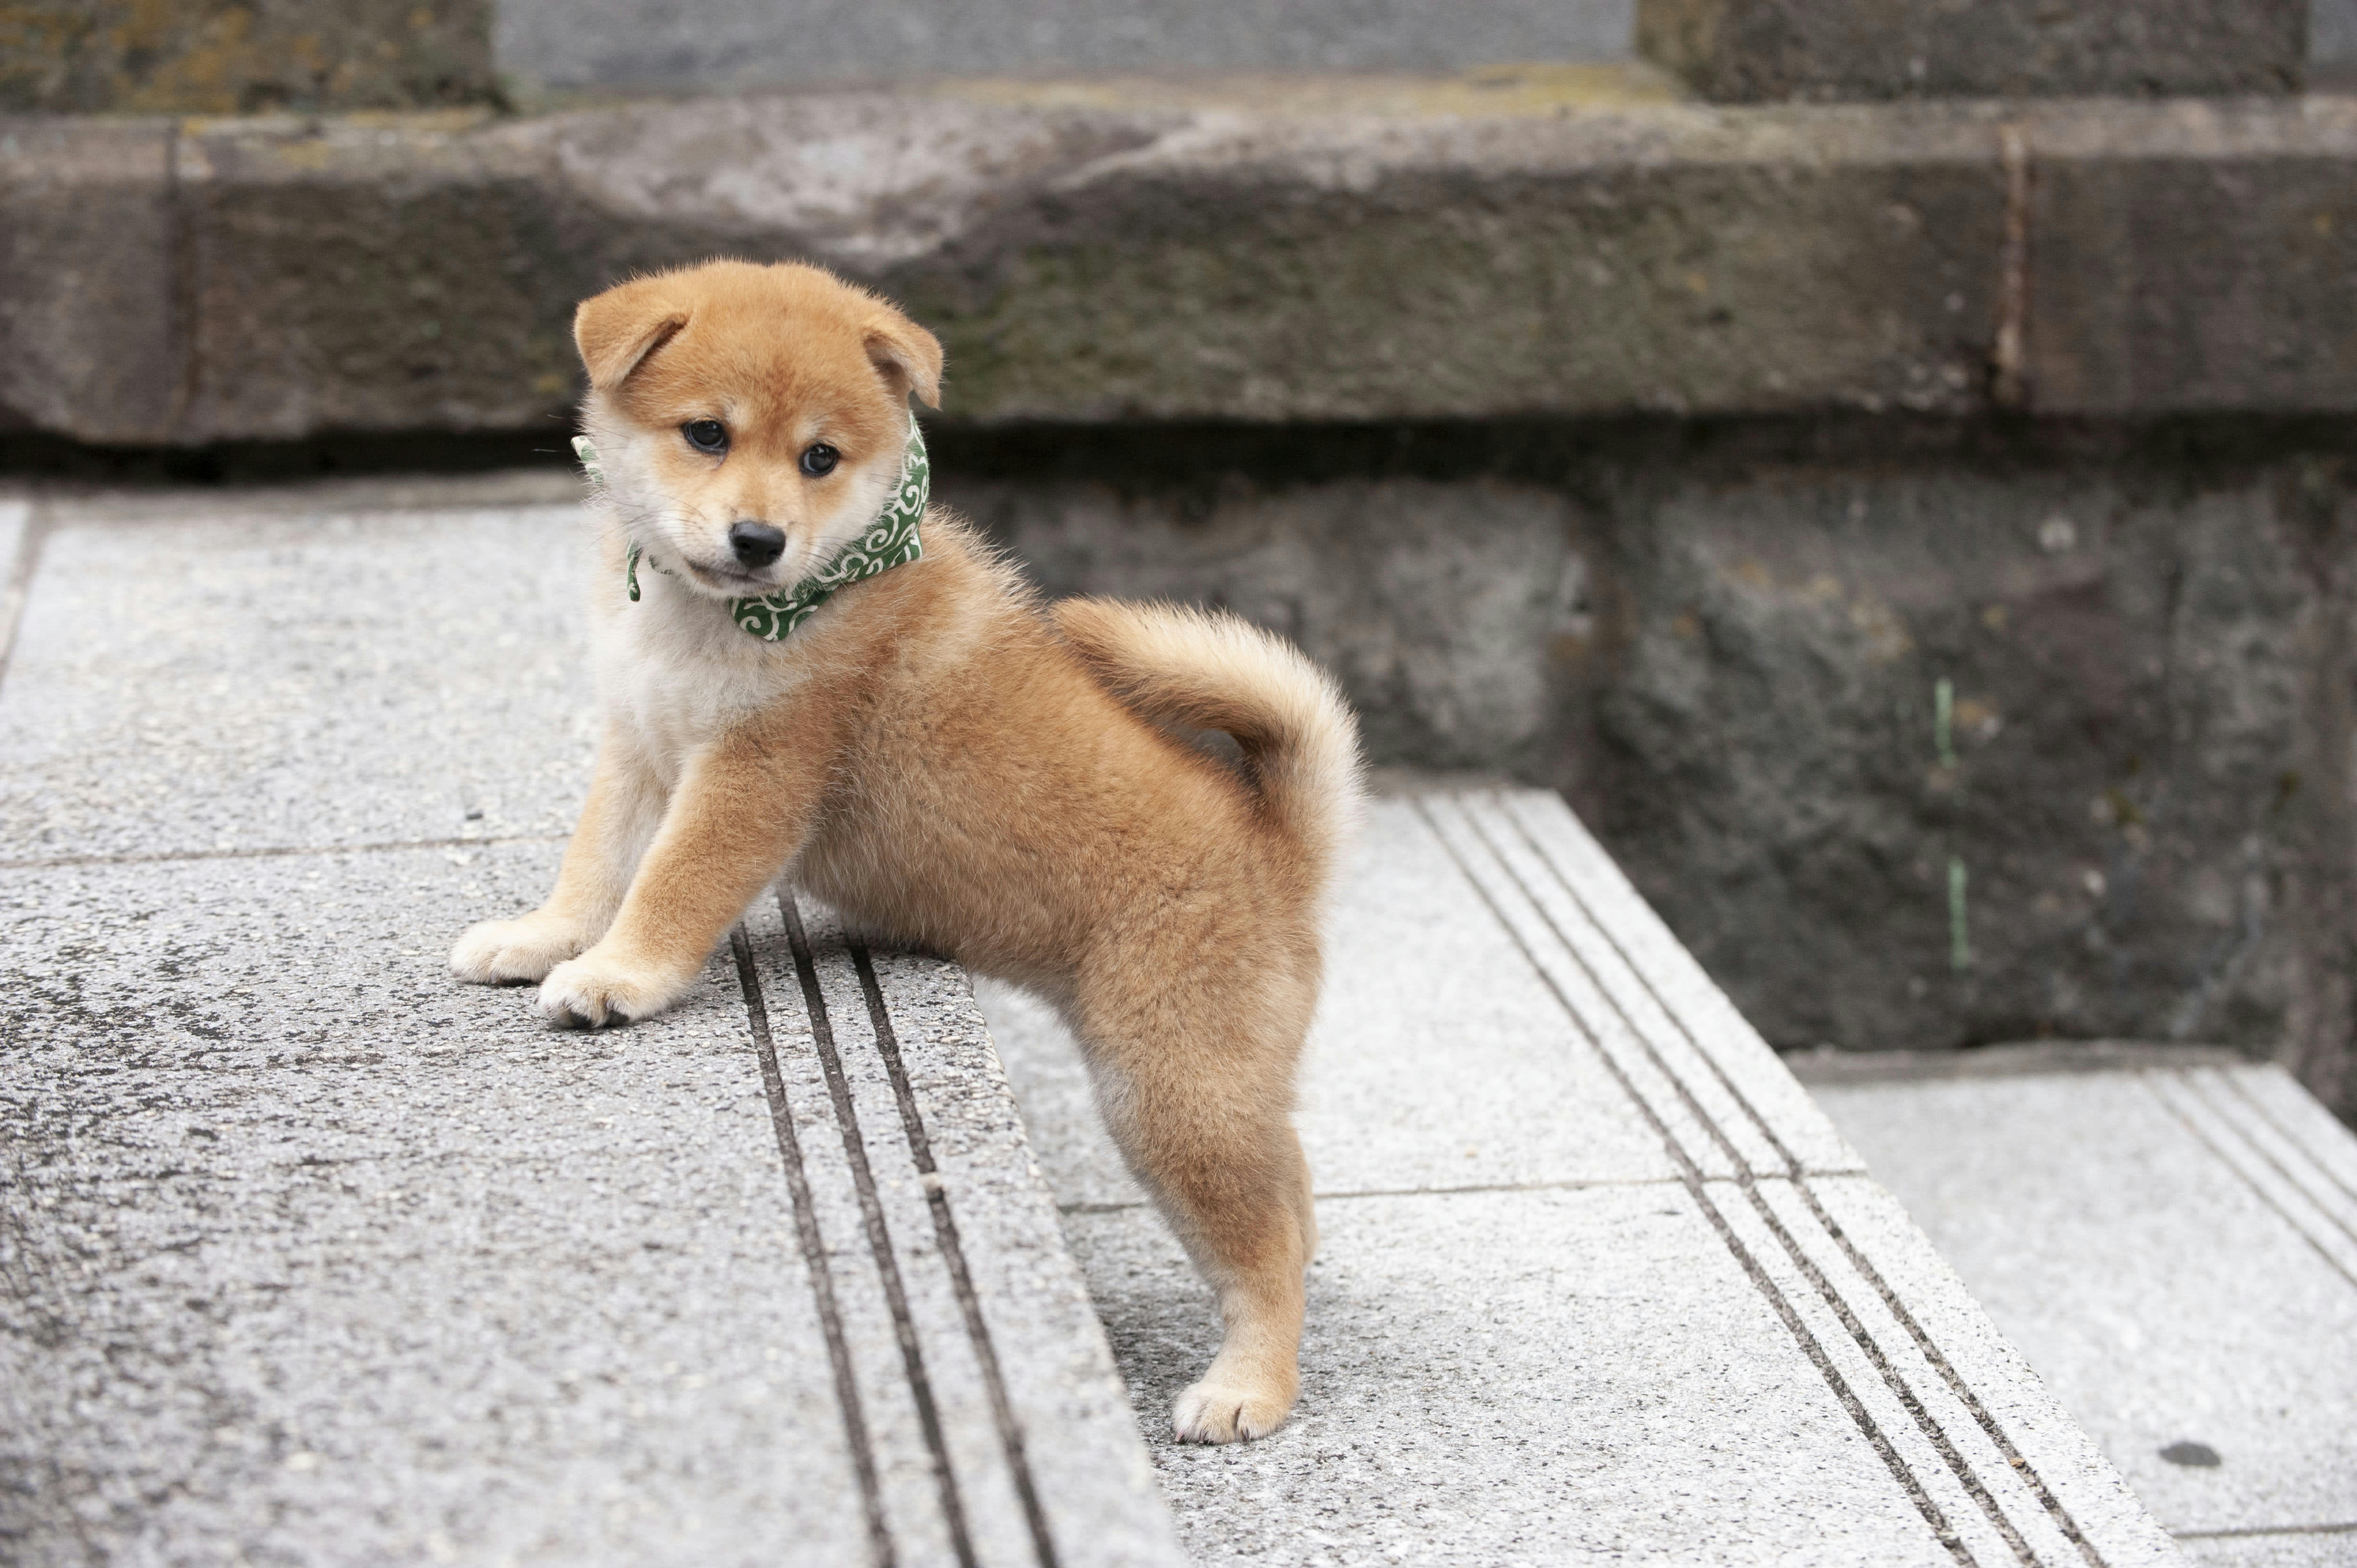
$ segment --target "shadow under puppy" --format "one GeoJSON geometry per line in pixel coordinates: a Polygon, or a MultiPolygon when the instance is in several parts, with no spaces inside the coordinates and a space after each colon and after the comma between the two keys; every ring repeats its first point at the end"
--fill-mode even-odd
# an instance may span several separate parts
{"type": "Polygon", "coordinates": [[[677,999],[745,908],[782,872],[862,929],[934,950],[1040,993],[1060,1009],[1082,1044],[1108,1129],[1219,1296],[1226,1331],[1219,1356],[1173,1411],[1179,1438],[1222,1443],[1273,1431],[1294,1403],[1306,1267],[1317,1239],[1306,1163],[1290,1121],[1297,1059],[1319,990],[1321,904],[1360,800],[1354,723],[1330,684],[1292,647],[1232,618],[1085,599],[1043,607],[960,520],[924,505],[924,460],[907,398],[937,406],[942,352],[933,337],[886,302],[811,266],[718,263],[623,284],[579,306],[575,335],[591,382],[583,420],[603,477],[591,621],[603,730],[594,779],[552,896],[533,913],[467,931],[451,958],[464,981],[541,983],[540,1006],[560,1024],[600,1026],[649,1016],[677,999]],[[1242,752],[1237,768],[1175,738],[1172,725],[1227,732],[1242,752]]]}

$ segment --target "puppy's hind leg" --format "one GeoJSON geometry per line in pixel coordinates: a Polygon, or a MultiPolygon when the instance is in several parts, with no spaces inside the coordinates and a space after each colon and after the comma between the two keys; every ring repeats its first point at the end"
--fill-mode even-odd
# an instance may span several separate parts
{"type": "Polygon", "coordinates": [[[1181,1441],[1223,1443],[1263,1436],[1283,1423],[1297,1397],[1307,1262],[1316,1236],[1305,1160],[1290,1121],[1294,1071],[1304,1027],[1291,1016],[1236,1020],[1199,991],[1198,999],[1160,995],[1149,1010],[1082,1002],[1076,1012],[1109,1129],[1217,1295],[1226,1334],[1210,1369],[1174,1402],[1174,1431],[1181,1441]]]}
{"type": "Polygon", "coordinates": [[[633,871],[661,821],[667,792],[633,751],[609,731],[601,746],[588,795],[565,854],[555,887],[542,907],[515,919],[479,922],[463,934],[451,953],[450,966],[457,979],[477,983],[537,983],[554,967],[586,950],[603,936],[625,897],[633,871]]]}

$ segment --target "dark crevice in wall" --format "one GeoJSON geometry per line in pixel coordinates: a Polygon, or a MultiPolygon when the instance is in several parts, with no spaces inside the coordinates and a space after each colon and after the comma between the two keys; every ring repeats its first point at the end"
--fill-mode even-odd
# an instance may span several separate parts
{"type": "MultiPolygon", "coordinates": [[[[936,470],[975,481],[1099,484],[1124,495],[1165,494],[1241,480],[1261,489],[1357,479],[1412,478],[1437,482],[1481,478],[1577,488],[1592,466],[1661,467],[1686,475],[1738,477],[1753,465],[1825,464],[1882,469],[1921,461],[1964,462],[1987,468],[2115,464],[2193,469],[2261,466],[2287,456],[2357,457],[2357,420],[2242,416],[2123,423],[1993,415],[1969,420],[1834,413],[1734,420],[1642,417],[1599,420],[1512,419],[1310,424],[1157,423],[977,426],[951,420],[927,423],[936,470]]],[[[91,446],[37,433],[0,431],[0,477],[129,485],[254,484],[377,474],[423,475],[569,466],[569,426],[554,424],[544,433],[341,432],[294,442],[240,442],[180,447],[91,446]]]]}
{"type": "Polygon", "coordinates": [[[545,434],[430,432],[340,435],[297,442],[242,442],[184,447],[97,446],[36,434],[0,432],[0,479],[115,487],[253,485],[382,475],[473,474],[515,468],[565,468],[572,463],[567,428],[545,434]]]}

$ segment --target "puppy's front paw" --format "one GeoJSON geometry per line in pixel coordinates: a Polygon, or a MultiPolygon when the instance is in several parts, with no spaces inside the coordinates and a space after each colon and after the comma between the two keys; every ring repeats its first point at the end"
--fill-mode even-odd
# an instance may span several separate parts
{"type": "Polygon", "coordinates": [[[464,932],[450,954],[450,970],[458,980],[473,983],[494,984],[540,982],[557,965],[581,952],[588,942],[575,924],[536,912],[514,920],[480,922],[464,932]]]}
{"type": "Polygon", "coordinates": [[[686,981],[624,963],[594,950],[551,971],[538,993],[542,1013],[560,1027],[597,1027],[625,1024],[646,1018],[670,1005],[685,988],[686,981]]]}
{"type": "Polygon", "coordinates": [[[1216,1366],[1204,1379],[1180,1392],[1173,1406],[1174,1434],[1181,1443],[1222,1444],[1250,1440],[1268,1434],[1284,1423],[1295,1401],[1293,1389],[1221,1374],[1216,1366]]]}

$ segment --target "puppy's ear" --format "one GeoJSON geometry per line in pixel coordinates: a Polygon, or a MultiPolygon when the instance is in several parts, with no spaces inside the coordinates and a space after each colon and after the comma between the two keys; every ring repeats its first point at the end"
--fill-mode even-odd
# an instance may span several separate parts
{"type": "Polygon", "coordinates": [[[886,307],[869,324],[864,336],[868,358],[898,397],[904,400],[912,391],[928,407],[939,408],[939,381],[943,366],[943,351],[933,335],[898,312],[886,307]]]}
{"type": "Polygon", "coordinates": [[[686,325],[688,315],[670,295],[663,278],[651,278],[620,285],[582,303],[576,309],[574,330],[577,349],[594,388],[609,392],[619,386],[641,362],[686,325]]]}

